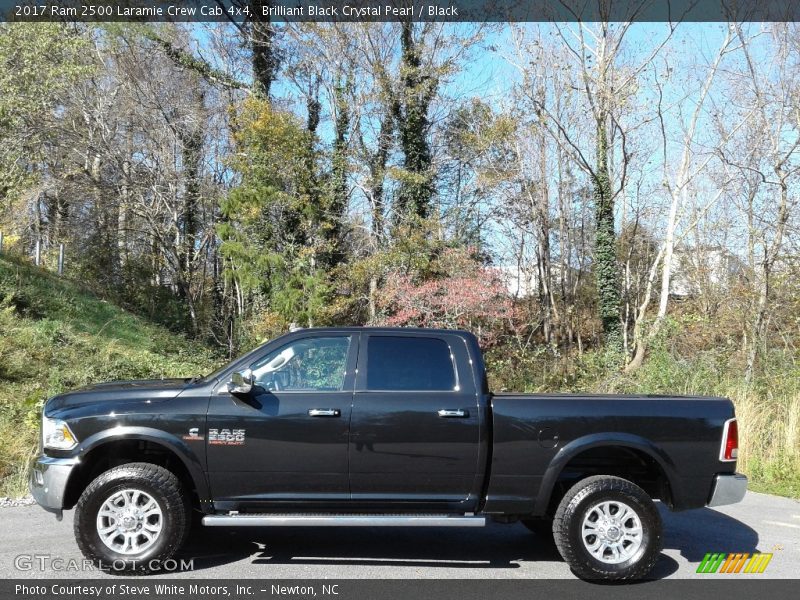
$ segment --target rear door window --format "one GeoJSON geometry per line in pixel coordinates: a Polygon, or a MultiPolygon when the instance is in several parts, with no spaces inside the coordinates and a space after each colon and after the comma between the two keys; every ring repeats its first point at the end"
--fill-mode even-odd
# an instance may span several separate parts
{"type": "Polygon", "coordinates": [[[367,390],[374,391],[452,391],[457,390],[457,380],[450,348],[443,339],[433,337],[379,336],[370,336],[367,351],[367,390]]]}

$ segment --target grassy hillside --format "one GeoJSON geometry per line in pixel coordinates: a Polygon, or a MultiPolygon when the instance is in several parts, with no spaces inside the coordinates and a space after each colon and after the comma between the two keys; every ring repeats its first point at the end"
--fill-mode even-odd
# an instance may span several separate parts
{"type": "Polygon", "coordinates": [[[39,413],[44,399],[54,394],[86,384],[118,379],[169,376],[191,376],[210,371],[221,359],[214,357],[209,349],[132,314],[110,302],[98,298],[74,283],[6,256],[0,256],[0,441],[0,496],[17,496],[26,493],[25,471],[27,463],[36,451],[39,413]]]}

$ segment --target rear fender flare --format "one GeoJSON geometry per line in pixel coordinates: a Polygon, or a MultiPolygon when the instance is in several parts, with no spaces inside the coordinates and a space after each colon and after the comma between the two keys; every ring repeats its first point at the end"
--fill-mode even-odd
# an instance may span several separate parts
{"type": "Polygon", "coordinates": [[[544,474],[535,503],[534,510],[534,515],[544,515],[547,511],[556,482],[564,468],[572,459],[581,453],[590,449],[608,446],[626,447],[640,451],[652,458],[659,466],[667,478],[673,496],[677,496],[680,491],[676,488],[678,479],[675,466],[670,458],[665,452],[650,441],[643,437],[621,432],[608,432],[587,435],[573,440],[561,448],[550,463],[544,474]]]}

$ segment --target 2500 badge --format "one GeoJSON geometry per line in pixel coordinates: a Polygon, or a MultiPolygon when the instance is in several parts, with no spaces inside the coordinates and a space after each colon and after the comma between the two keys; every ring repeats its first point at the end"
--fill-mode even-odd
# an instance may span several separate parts
{"type": "Polygon", "coordinates": [[[208,444],[213,445],[240,446],[245,444],[246,429],[229,429],[225,428],[221,429],[210,428],[208,431],[208,444]]]}

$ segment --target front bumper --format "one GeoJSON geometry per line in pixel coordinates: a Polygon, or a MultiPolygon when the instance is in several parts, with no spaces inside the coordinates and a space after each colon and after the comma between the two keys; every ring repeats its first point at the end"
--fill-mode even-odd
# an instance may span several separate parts
{"type": "Polygon", "coordinates": [[[75,467],[79,464],[79,460],[75,458],[54,458],[41,455],[33,463],[30,470],[29,487],[31,493],[36,502],[46,510],[55,513],[57,518],[61,518],[64,505],[64,498],[68,481],[75,467]]]}
{"type": "Polygon", "coordinates": [[[738,473],[732,474],[720,474],[716,475],[712,486],[711,495],[709,500],[707,506],[711,507],[732,504],[740,502],[744,498],[747,488],[747,476],[738,473]]]}

